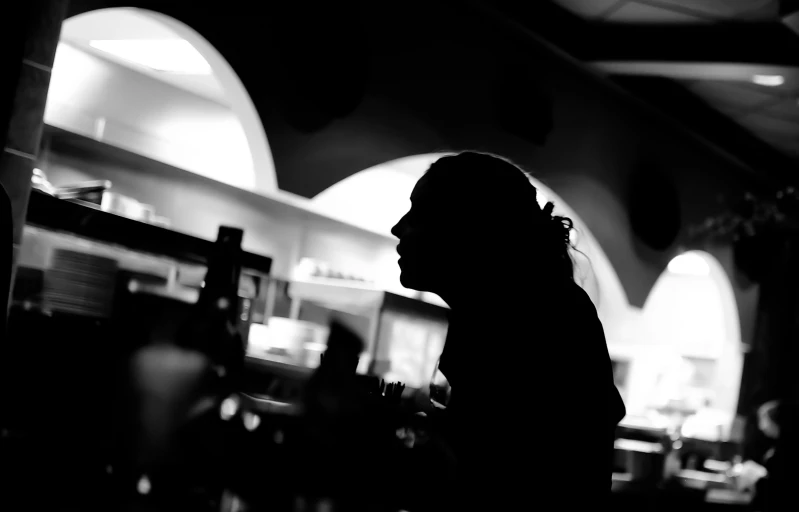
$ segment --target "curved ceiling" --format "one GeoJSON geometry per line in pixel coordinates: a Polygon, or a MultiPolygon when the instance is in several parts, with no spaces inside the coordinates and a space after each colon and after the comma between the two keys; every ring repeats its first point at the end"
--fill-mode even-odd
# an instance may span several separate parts
{"type": "Polygon", "coordinates": [[[155,20],[146,12],[130,8],[113,8],[94,11],[69,18],[62,26],[61,41],[85,51],[93,53],[156,79],[205,97],[223,105],[230,106],[228,96],[215,73],[206,74],[164,73],[116,56],[115,54],[97,50],[91,47],[91,41],[170,41],[182,39],[171,28],[155,20]]]}
{"type": "MultiPolygon", "coordinates": [[[[231,66],[219,52],[195,30],[174,18],[149,10],[125,7],[111,7],[81,13],[67,19],[62,25],[61,42],[87,55],[103,60],[211,101],[208,111],[225,111],[233,122],[234,139],[242,139],[249,151],[227,148],[224,135],[231,130],[224,124],[219,125],[217,139],[210,133],[207,142],[200,137],[202,129],[196,131],[197,119],[178,128],[186,137],[193,138],[203,147],[195,150],[199,159],[193,167],[212,167],[202,174],[266,194],[277,192],[277,181],[272,154],[261,119],[246,89],[231,66]],[[175,72],[145,65],[116,51],[104,51],[97,43],[123,45],[131,56],[154,58],[150,42],[156,42],[158,51],[165,52],[177,43],[183,43],[184,52],[171,56],[172,65],[193,58],[204,64],[207,69],[201,71],[191,70],[175,72]],[[215,154],[227,152],[227,158],[209,159],[204,155],[215,148],[215,154]],[[234,168],[250,176],[231,181],[234,168]]],[[[68,76],[69,81],[79,84],[94,78],[97,73],[87,73],[83,76],[68,76]]],[[[75,75],[68,65],[63,75],[75,75]]],[[[194,118],[203,117],[203,112],[196,112],[194,118]]],[[[164,98],[158,95],[152,105],[164,98]]],[[[218,122],[219,114],[213,121],[218,122]]]]}

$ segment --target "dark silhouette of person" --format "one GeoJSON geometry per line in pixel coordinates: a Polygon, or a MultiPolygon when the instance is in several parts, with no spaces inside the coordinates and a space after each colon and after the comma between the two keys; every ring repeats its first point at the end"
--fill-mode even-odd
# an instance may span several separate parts
{"type": "Polygon", "coordinates": [[[748,474],[740,475],[738,485],[741,490],[755,490],[754,499],[750,505],[751,509],[766,512],[790,509],[796,509],[795,484],[799,475],[799,435],[799,404],[795,401],[783,398],[772,390],[765,388],[756,403],[761,403],[748,418],[743,445],[743,472],[748,474]],[[794,502],[794,506],[786,505],[794,502]]]}
{"type": "Polygon", "coordinates": [[[594,509],[610,496],[615,428],[626,412],[615,383],[602,325],[588,295],[575,283],[570,240],[571,220],[553,215],[553,203],[539,208],[536,189],[522,170],[503,158],[483,153],[466,152],[436,160],[413,188],[410,209],[391,231],[397,237],[401,282],[406,288],[438,294],[451,308],[450,326],[439,367],[451,386],[450,401],[444,413],[443,436],[456,459],[455,486],[448,491],[448,508],[485,506],[487,510],[509,510],[554,500],[576,510],[589,505],[594,509]]]}

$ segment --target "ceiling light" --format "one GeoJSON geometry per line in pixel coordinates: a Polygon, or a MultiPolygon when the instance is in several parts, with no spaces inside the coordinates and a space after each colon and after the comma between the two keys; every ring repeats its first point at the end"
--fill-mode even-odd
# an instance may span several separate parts
{"type": "Polygon", "coordinates": [[[706,276],[710,274],[710,267],[703,257],[697,254],[689,253],[685,253],[677,256],[670,261],[668,265],[669,272],[680,275],[691,276],[706,276]]]}
{"type": "Polygon", "coordinates": [[[775,87],[783,85],[785,81],[784,77],[780,75],[754,75],[751,80],[756,84],[763,86],[775,87]]]}
{"type": "Polygon", "coordinates": [[[207,75],[212,73],[210,65],[202,56],[188,41],[179,39],[168,39],[164,40],[93,40],[88,44],[93,48],[129,62],[136,64],[161,72],[192,75],[207,75]]]}

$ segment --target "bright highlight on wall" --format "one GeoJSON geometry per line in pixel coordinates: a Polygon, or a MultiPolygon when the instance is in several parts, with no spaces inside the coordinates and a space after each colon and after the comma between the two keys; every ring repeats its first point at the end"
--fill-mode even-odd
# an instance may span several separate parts
{"type": "Polygon", "coordinates": [[[277,192],[277,184],[271,152],[260,117],[245,87],[223,55],[200,34],[182,22],[156,12],[134,8],[111,8],[87,12],[67,19],[62,26],[61,37],[53,68],[45,116],[46,123],[105,142],[171,165],[238,187],[269,195],[277,192]]]}
{"type": "Polygon", "coordinates": [[[740,340],[737,328],[737,310],[729,311],[726,302],[727,278],[722,269],[712,273],[708,262],[710,257],[697,252],[688,252],[673,258],[668,267],[668,271],[662,274],[654,286],[644,308],[644,314],[652,331],[649,336],[652,343],[673,347],[685,355],[692,355],[716,359],[727,343],[737,344],[740,340]]]}
{"type": "Polygon", "coordinates": [[[770,87],[775,87],[783,85],[785,81],[784,77],[780,75],[755,75],[751,78],[753,82],[758,85],[770,87]]]}
{"type": "Polygon", "coordinates": [[[668,271],[677,275],[701,277],[710,275],[710,268],[706,260],[701,256],[695,253],[685,253],[677,256],[670,261],[668,265],[668,271]]]}
{"type": "Polygon", "coordinates": [[[735,414],[742,368],[741,339],[738,314],[732,287],[722,265],[709,254],[697,251],[682,253],[674,258],[654,286],[644,307],[640,333],[642,346],[646,346],[651,354],[658,354],[657,358],[641,359],[637,364],[637,378],[629,384],[630,390],[635,392],[628,402],[628,412],[637,413],[652,406],[652,401],[657,399],[656,384],[647,380],[649,375],[661,374],[660,392],[667,391],[671,399],[685,399],[697,406],[705,398],[710,399],[712,409],[726,417],[724,428],[728,429],[735,414]],[[700,377],[707,381],[702,386],[691,382],[700,377]],[[668,367],[663,367],[670,359],[676,362],[668,367]],[[691,370],[689,377],[684,374],[686,367],[691,370]]]}
{"type": "Polygon", "coordinates": [[[168,39],[166,40],[93,40],[88,43],[93,48],[105,52],[132,63],[162,72],[191,75],[210,75],[212,71],[210,65],[188,41],[180,39],[168,39]]]}
{"type": "Polygon", "coordinates": [[[357,173],[333,185],[312,199],[312,203],[320,210],[331,216],[360,227],[388,235],[395,224],[410,208],[410,196],[417,180],[442,154],[412,156],[388,162],[357,173]]]}
{"type": "Polygon", "coordinates": [[[232,109],[187,92],[64,43],[60,43],[55,57],[44,118],[47,124],[96,139],[154,159],[240,188],[253,189],[255,185],[255,172],[246,133],[232,109]]]}

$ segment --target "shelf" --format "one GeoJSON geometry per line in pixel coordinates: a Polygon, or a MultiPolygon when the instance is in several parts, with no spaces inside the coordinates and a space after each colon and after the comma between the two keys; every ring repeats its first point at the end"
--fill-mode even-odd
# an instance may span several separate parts
{"type": "Polygon", "coordinates": [[[417,299],[406,297],[378,289],[371,285],[353,281],[325,278],[311,278],[306,280],[294,280],[289,283],[288,294],[292,299],[307,300],[332,309],[359,314],[380,309],[408,313],[420,318],[425,318],[448,321],[449,309],[417,299]]]}
{"type": "MultiPolygon", "coordinates": [[[[228,197],[272,216],[298,220],[327,228],[340,229],[383,242],[396,240],[390,235],[353,225],[343,220],[331,217],[325,212],[319,210],[307,199],[280,191],[268,194],[246,190],[167,164],[105,142],[45,124],[43,132],[43,145],[49,153],[62,156],[66,155],[85,162],[91,162],[94,167],[109,166],[122,168],[165,179],[175,185],[211,189],[223,197],[228,197]]],[[[101,175],[94,179],[109,179],[101,175]]],[[[46,164],[41,168],[47,173],[46,164]]]]}
{"type": "MultiPolygon", "coordinates": [[[[179,261],[204,265],[208,265],[208,256],[213,252],[214,242],[165,228],[130,219],[103,211],[96,207],[65,201],[35,190],[31,192],[27,215],[26,224],[50,230],[69,233],[92,240],[124,247],[131,250],[172,258],[179,261]]],[[[270,274],[272,259],[266,256],[245,252],[242,255],[242,267],[259,273],[270,274]]]]}

